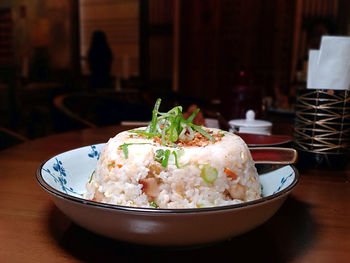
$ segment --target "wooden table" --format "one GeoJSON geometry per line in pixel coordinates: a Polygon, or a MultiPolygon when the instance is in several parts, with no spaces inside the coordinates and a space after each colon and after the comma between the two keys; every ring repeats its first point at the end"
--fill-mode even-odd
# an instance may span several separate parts
{"type": "Polygon", "coordinates": [[[0,152],[0,262],[148,262],[237,262],[237,260],[263,262],[350,262],[350,167],[338,171],[316,170],[300,170],[301,176],[299,184],[280,209],[267,223],[248,233],[230,240],[205,247],[178,249],[147,247],[123,243],[96,235],[74,224],[53,205],[45,191],[41,189],[35,178],[35,171],[41,162],[58,153],[74,148],[105,141],[126,127],[112,127],[82,130],[55,135],[31,141],[0,152]]]}

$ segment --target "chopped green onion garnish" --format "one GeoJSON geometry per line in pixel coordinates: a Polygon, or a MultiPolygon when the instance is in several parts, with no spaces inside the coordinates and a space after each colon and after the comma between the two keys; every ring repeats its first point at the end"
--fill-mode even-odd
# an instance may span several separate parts
{"type": "Polygon", "coordinates": [[[169,157],[170,153],[170,150],[166,150],[164,154],[164,158],[161,164],[163,167],[167,167],[169,157]]]}
{"type": "Polygon", "coordinates": [[[200,133],[211,141],[215,141],[214,137],[213,137],[199,126],[195,125],[196,124],[189,123],[189,124],[192,128],[200,133]]]}
{"type": "Polygon", "coordinates": [[[172,123],[169,130],[170,130],[169,139],[169,141],[173,142],[177,141],[178,137],[177,128],[177,122],[173,121],[175,122],[172,122],[172,123]]]}
{"type": "Polygon", "coordinates": [[[151,206],[155,208],[159,207],[158,206],[155,202],[151,202],[150,205],[151,206]]]}
{"type": "Polygon", "coordinates": [[[152,118],[151,123],[149,127],[149,131],[150,133],[154,133],[156,129],[157,121],[157,116],[159,112],[158,109],[159,111],[160,102],[161,104],[161,100],[162,99],[158,98],[155,104],[152,114],[152,118]]]}
{"type": "Polygon", "coordinates": [[[173,153],[175,161],[175,164],[177,168],[181,168],[180,167],[178,163],[178,157],[175,151],[171,152],[173,153]]]}
{"type": "Polygon", "coordinates": [[[128,159],[128,148],[129,144],[124,144],[120,146],[122,148],[124,155],[125,159],[128,159]]]}
{"type": "Polygon", "coordinates": [[[175,162],[176,167],[179,169],[180,169],[188,165],[190,163],[187,163],[180,165],[178,161],[178,159],[182,156],[184,151],[182,147],[181,149],[176,152],[174,151],[172,152],[174,156],[175,162]]]}
{"type": "Polygon", "coordinates": [[[158,149],[155,153],[155,160],[161,163],[164,158],[164,150],[162,149],[158,149]]]}
{"type": "Polygon", "coordinates": [[[209,183],[213,183],[217,178],[218,177],[218,173],[217,169],[209,165],[204,165],[201,170],[201,175],[205,182],[209,183]]]}
{"type": "MultiPolygon", "coordinates": [[[[134,133],[143,135],[147,137],[152,137],[156,136],[152,133],[147,132],[143,130],[131,130],[127,132],[132,133],[134,133]]],[[[158,137],[160,135],[159,133],[158,137]]]]}
{"type": "Polygon", "coordinates": [[[204,136],[211,141],[215,141],[215,139],[201,127],[193,124],[192,122],[196,115],[197,115],[199,111],[198,107],[187,120],[183,117],[182,110],[182,106],[177,106],[173,108],[167,112],[159,112],[159,107],[162,99],[157,99],[154,108],[152,112],[152,118],[151,122],[145,130],[139,130],[139,129],[130,131],[128,132],[134,133],[141,134],[150,138],[157,136],[161,138],[161,145],[168,145],[175,142],[179,140],[192,140],[194,137],[194,130],[200,133],[204,136]]]}
{"type": "Polygon", "coordinates": [[[94,173],[95,175],[95,170],[94,170],[91,175],[88,183],[91,183],[94,173]]]}
{"type": "Polygon", "coordinates": [[[180,169],[181,168],[185,166],[186,165],[182,165],[180,166],[178,162],[178,157],[183,154],[184,149],[183,151],[182,147],[179,151],[178,149],[179,156],[176,152],[176,151],[165,150],[161,149],[156,150],[154,158],[157,162],[161,163],[162,166],[165,167],[167,166],[169,157],[170,157],[171,152],[174,156],[175,162],[176,167],[180,169]]]}
{"type": "Polygon", "coordinates": [[[191,123],[199,111],[201,109],[197,108],[191,115],[187,120],[187,122],[190,122],[191,123]]]}

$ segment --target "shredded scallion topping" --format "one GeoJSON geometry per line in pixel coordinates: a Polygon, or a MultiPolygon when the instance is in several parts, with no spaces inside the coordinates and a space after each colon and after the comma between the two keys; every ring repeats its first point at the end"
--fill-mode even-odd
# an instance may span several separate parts
{"type": "Polygon", "coordinates": [[[202,167],[201,172],[202,178],[203,178],[205,182],[209,183],[213,183],[217,178],[218,177],[218,173],[217,169],[207,164],[202,167]]]}
{"type": "MultiPolygon", "coordinates": [[[[201,127],[192,123],[193,120],[199,111],[199,109],[196,109],[187,120],[183,117],[182,110],[182,106],[177,106],[173,108],[167,112],[159,112],[159,108],[161,101],[159,97],[155,104],[154,108],[152,112],[152,118],[151,122],[148,127],[144,130],[132,130],[128,132],[134,133],[141,134],[149,138],[156,137],[161,137],[161,145],[166,145],[170,143],[174,143],[179,140],[184,140],[182,141],[191,140],[194,138],[194,132],[198,132],[204,136],[211,141],[215,141],[214,137],[212,136],[201,127]]],[[[122,147],[123,151],[127,147],[122,147]]]]}
{"type": "Polygon", "coordinates": [[[91,183],[94,173],[95,175],[95,170],[94,170],[91,175],[88,183],[91,183]]]}
{"type": "Polygon", "coordinates": [[[150,202],[150,206],[152,206],[152,207],[156,208],[159,206],[155,203],[157,202],[152,202],[154,201],[150,202]]]}
{"type": "Polygon", "coordinates": [[[168,162],[170,154],[170,150],[168,148],[166,151],[165,149],[164,156],[164,157],[161,164],[163,167],[167,167],[168,162]]]}

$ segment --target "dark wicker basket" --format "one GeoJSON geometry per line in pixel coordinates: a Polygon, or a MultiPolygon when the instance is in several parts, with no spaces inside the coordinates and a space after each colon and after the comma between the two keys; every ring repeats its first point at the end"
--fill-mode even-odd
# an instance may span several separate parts
{"type": "Polygon", "coordinates": [[[296,113],[294,129],[294,146],[299,152],[300,156],[299,160],[318,166],[338,167],[343,165],[349,152],[350,128],[350,92],[347,90],[323,90],[319,89],[315,90],[308,89],[306,90],[300,90],[297,95],[296,108],[296,113]]]}

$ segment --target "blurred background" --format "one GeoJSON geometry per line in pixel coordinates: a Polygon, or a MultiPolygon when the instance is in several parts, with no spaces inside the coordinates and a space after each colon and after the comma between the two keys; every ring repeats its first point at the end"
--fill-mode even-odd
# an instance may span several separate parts
{"type": "Polygon", "coordinates": [[[157,97],[163,98],[163,108],[182,103],[185,107],[195,103],[204,109],[204,113],[220,112],[225,119],[243,118],[247,109],[255,109],[258,118],[268,119],[270,115],[293,116],[296,90],[305,89],[307,72],[308,49],[318,49],[322,35],[350,35],[350,1],[342,0],[115,0],[1,0],[0,6],[0,128],[3,147],[13,138],[17,140],[33,139],[55,133],[81,128],[117,124],[123,121],[150,119],[150,111],[157,97]]]}

